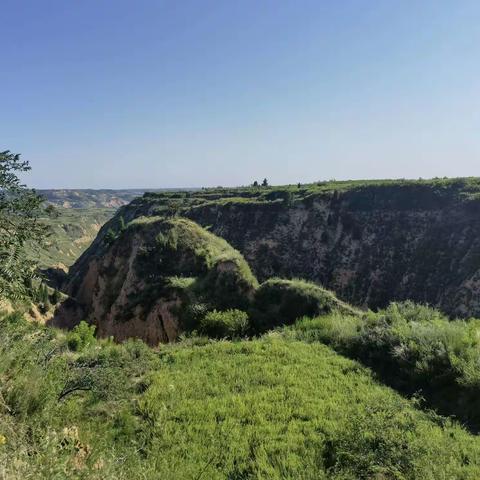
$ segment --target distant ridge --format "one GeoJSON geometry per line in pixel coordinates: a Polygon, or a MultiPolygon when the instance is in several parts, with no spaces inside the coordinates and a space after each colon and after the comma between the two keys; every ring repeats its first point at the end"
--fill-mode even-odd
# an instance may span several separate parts
{"type": "Polygon", "coordinates": [[[45,198],[47,202],[56,206],[67,208],[118,208],[129,203],[135,198],[142,196],[146,192],[155,192],[182,191],[193,190],[195,189],[169,188],[161,189],[43,189],[36,191],[45,198]]]}

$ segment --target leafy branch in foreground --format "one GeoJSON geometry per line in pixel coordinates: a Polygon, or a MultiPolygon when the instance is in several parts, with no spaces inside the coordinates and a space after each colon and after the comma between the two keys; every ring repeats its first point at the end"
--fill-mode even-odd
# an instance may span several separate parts
{"type": "Polygon", "coordinates": [[[35,274],[36,266],[35,262],[27,260],[25,253],[25,246],[28,241],[37,244],[42,244],[48,233],[48,227],[40,222],[40,217],[46,213],[43,207],[43,199],[32,189],[27,188],[18,177],[18,173],[30,171],[29,163],[20,159],[20,155],[7,151],[0,152],[0,298],[16,299],[25,296],[28,290],[27,286],[30,280],[35,274]]]}

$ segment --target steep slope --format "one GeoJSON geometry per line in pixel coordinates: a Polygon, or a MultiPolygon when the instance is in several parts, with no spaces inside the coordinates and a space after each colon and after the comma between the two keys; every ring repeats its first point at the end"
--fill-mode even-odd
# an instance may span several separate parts
{"type": "Polygon", "coordinates": [[[47,241],[46,248],[30,246],[28,250],[29,257],[38,261],[40,267],[44,269],[51,268],[60,268],[65,269],[75,262],[96,237],[100,229],[115,213],[115,209],[107,208],[86,208],[70,209],[57,207],[53,216],[49,218],[43,218],[42,222],[47,224],[51,229],[51,233],[47,241]]]}
{"type": "Polygon", "coordinates": [[[68,292],[76,303],[67,302],[53,323],[60,325],[83,318],[96,325],[100,336],[113,336],[118,340],[134,337],[141,338],[150,344],[172,341],[184,330],[195,325],[195,305],[220,309],[244,307],[253,295],[256,281],[243,257],[224,240],[219,238],[187,219],[158,217],[140,217],[106,236],[93,255],[88,255],[75,268],[68,287],[68,292]]]}
{"type": "Polygon", "coordinates": [[[187,214],[200,224],[211,225],[211,230],[226,239],[243,253],[260,279],[275,275],[287,277],[301,277],[316,281],[333,290],[342,298],[357,305],[367,305],[372,308],[384,307],[389,301],[407,299],[434,304],[451,314],[463,316],[480,315],[480,201],[476,199],[462,198],[460,188],[453,185],[443,191],[422,185],[400,185],[363,188],[312,195],[288,206],[278,202],[263,204],[234,203],[198,206],[187,214]]]}
{"type": "MultiPolygon", "coordinates": [[[[243,254],[260,280],[275,276],[313,280],[332,290],[343,299],[353,304],[377,308],[386,306],[389,301],[408,299],[432,304],[454,316],[480,316],[480,179],[440,179],[428,181],[396,181],[336,182],[296,187],[225,189],[157,194],[147,194],[121,209],[110,225],[115,226],[121,217],[128,221],[140,215],[173,214],[177,212],[192,219],[226,240],[243,254]]],[[[109,229],[107,225],[84,258],[94,253],[109,229]]]]}

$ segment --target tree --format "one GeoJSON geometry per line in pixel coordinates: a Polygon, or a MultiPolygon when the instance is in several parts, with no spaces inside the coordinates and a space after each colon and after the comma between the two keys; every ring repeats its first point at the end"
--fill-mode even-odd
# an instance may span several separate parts
{"type": "Polygon", "coordinates": [[[46,206],[45,211],[49,217],[56,218],[58,218],[60,214],[59,213],[54,205],[50,204],[46,206]]]}
{"type": "Polygon", "coordinates": [[[51,303],[54,305],[56,305],[61,301],[62,297],[62,296],[59,290],[55,289],[54,290],[51,296],[51,303]]]}
{"type": "Polygon", "coordinates": [[[268,187],[268,182],[266,178],[265,177],[262,183],[263,188],[264,187],[268,187]]]}
{"type": "Polygon", "coordinates": [[[116,239],[118,235],[117,234],[112,228],[109,228],[106,235],[105,234],[104,243],[107,245],[111,245],[116,239]]]}
{"type": "Polygon", "coordinates": [[[18,177],[18,172],[25,172],[30,170],[29,163],[21,160],[19,154],[12,154],[9,150],[0,152],[0,298],[16,299],[28,295],[29,280],[36,274],[36,263],[26,258],[25,249],[26,244],[42,245],[48,233],[48,227],[39,220],[46,214],[43,205],[44,200],[33,190],[23,185],[18,177]]]}
{"type": "Polygon", "coordinates": [[[258,185],[259,185],[257,180],[256,179],[253,183],[253,187],[258,187],[258,185]]]}

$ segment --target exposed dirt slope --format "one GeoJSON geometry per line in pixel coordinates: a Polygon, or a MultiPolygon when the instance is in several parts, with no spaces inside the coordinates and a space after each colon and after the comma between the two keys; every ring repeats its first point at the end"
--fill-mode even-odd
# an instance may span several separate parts
{"type": "MultiPolygon", "coordinates": [[[[81,268],[77,268],[67,288],[72,299],[57,316],[56,323],[62,326],[69,314],[79,308],[83,309],[83,318],[97,325],[99,336],[111,336],[120,341],[130,337],[138,337],[150,344],[172,341],[195,320],[189,308],[193,305],[207,303],[213,308],[225,308],[240,307],[252,297],[256,281],[243,257],[226,242],[187,219],[167,219],[159,217],[141,217],[103,241],[93,254],[84,259],[81,268]]],[[[80,319],[81,315],[75,312],[75,318],[80,319]]]]}

